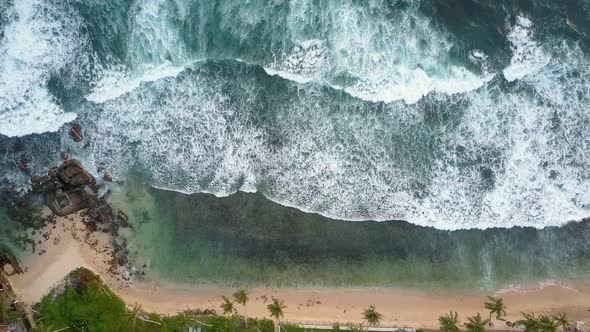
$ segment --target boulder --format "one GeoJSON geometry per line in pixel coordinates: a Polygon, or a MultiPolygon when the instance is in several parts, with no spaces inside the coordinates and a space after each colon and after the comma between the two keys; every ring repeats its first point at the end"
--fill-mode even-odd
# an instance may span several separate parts
{"type": "Polygon", "coordinates": [[[63,183],[74,187],[78,187],[86,185],[91,185],[96,183],[94,178],[91,174],[87,172],[78,160],[73,159],[64,161],[58,169],[57,173],[59,178],[63,183]]]}
{"type": "Polygon", "coordinates": [[[81,163],[78,160],[72,159],[63,162],[60,166],[55,169],[50,170],[48,178],[45,182],[45,203],[57,216],[64,216],[79,211],[79,210],[96,206],[98,199],[89,189],[95,190],[96,186],[96,182],[93,176],[85,170],[81,163]]]}
{"type": "Polygon", "coordinates": [[[117,216],[119,220],[120,220],[123,227],[127,227],[129,225],[128,220],[129,219],[128,217],[123,211],[119,210],[117,216]]]}
{"type": "Polygon", "coordinates": [[[79,142],[83,140],[82,128],[79,124],[75,124],[71,127],[70,132],[70,133],[74,141],[79,142]]]}
{"type": "Polygon", "coordinates": [[[53,190],[47,190],[45,197],[45,204],[51,209],[53,213],[59,216],[66,216],[86,208],[90,208],[96,205],[97,199],[94,195],[90,194],[83,190],[65,191],[60,188],[53,190]]]}
{"type": "Polygon", "coordinates": [[[107,181],[111,182],[113,181],[113,177],[109,171],[105,170],[103,174],[103,179],[107,181]]]}
{"type": "Polygon", "coordinates": [[[69,152],[66,150],[62,150],[61,153],[61,158],[64,160],[68,160],[69,158],[69,152]]]}
{"type": "Polygon", "coordinates": [[[117,258],[117,262],[119,266],[123,266],[127,264],[128,262],[128,260],[126,256],[121,256],[117,258]]]}
{"type": "Polygon", "coordinates": [[[31,177],[31,182],[33,191],[38,192],[42,192],[45,186],[50,179],[49,176],[36,176],[38,175],[31,177]]]}

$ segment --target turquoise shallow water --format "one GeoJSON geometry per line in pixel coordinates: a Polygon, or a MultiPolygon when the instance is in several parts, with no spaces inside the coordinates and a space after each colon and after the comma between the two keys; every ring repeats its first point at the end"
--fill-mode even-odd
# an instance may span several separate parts
{"type": "Polygon", "coordinates": [[[263,286],[375,286],[465,290],[500,289],[516,285],[527,285],[550,280],[569,281],[585,281],[590,273],[590,246],[587,240],[590,230],[590,220],[559,227],[551,227],[541,230],[522,228],[455,231],[444,231],[412,225],[402,221],[376,222],[352,222],[335,220],[278,205],[258,194],[240,193],[221,198],[208,194],[189,195],[149,188],[138,177],[130,177],[123,190],[112,196],[112,201],[129,212],[136,233],[128,237],[134,263],[139,266],[149,262],[151,272],[146,275],[148,279],[185,283],[263,286]]]}

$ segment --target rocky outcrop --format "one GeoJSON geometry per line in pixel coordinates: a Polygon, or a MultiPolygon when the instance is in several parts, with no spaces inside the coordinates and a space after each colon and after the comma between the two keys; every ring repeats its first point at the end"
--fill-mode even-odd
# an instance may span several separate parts
{"type": "Polygon", "coordinates": [[[82,132],[82,128],[79,124],[75,124],[71,127],[70,132],[70,134],[74,140],[74,141],[79,142],[83,140],[84,138],[82,132]]]}
{"type": "Polygon", "coordinates": [[[117,214],[118,219],[120,222],[122,227],[128,227],[129,225],[129,219],[126,213],[120,210],[119,210],[117,214]]]}
{"type": "Polygon", "coordinates": [[[96,183],[96,182],[93,176],[85,170],[81,163],[76,159],[64,161],[59,167],[57,171],[57,174],[60,180],[66,185],[73,187],[80,187],[88,185],[93,187],[96,183]]]}
{"type": "Polygon", "coordinates": [[[105,170],[103,173],[103,179],[110,182],[113,182],[114,180],[112,175],[109,171],[105,170]]]}
{"type": "Polygon", "coordinates": [[[110,182],[114,181],[112,174],[109,172],[108,168],[108,164],[104,162],[100,162],[97,171],[99,174],[102,174],[103,179],[110,182]]]}
{"type": "Polygon", "coordinates": [[[64,161],[59,167],[52,169],[47,177],[34,179],[34,187],[45,187],[45,203],[57,216],[64,216],[79,211],[79,210],[96,206],[98,200],[97,193],[96,181],[92,175],[88,173],[78,160],[73,159],[64,161]]]}

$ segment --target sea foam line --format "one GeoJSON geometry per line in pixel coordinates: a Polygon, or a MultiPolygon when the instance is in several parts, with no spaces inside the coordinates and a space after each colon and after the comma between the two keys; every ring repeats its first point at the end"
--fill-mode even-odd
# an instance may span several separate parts
{"type": "Polygon", "coordinates": [[[138,88],[143,82],[151,82],[170,77],[177,77],[180,73],[186,69],[187,65],[175,67],[169,64],[162,64],[162,65],[150,67],[139,76],[128,75],[122,70],[105,70],[103,74],[103,78],[97,82],[94,91],[85,97],[88,100],[97,103],[103,103],[117,98],[138,88]]]}
{"type": "Polygon", "coordinates": [[[298,74],[267,67],[262,67],[268,75],[275,76],[301,84],[306,84],[312,82],[316,82],[344,92],[354,97],[371,102],[382,102],[389,103],[402,100],[407,104],[412,104],[416,103],[421,99],[431,93],[443,93],[449,95],[464,93],[476,90],[481,87],[494,78],[495,74],[488,74],[481,77],[474,76],[470,78],[467,77],[467,70],[458,67],[455,71],[460,72],[464,75],[464,79],[445,79],[431,78],[423,69],[418,68],[411,72],[412,79],[406,84],[395,84],[391,83],[381,86],[377,91],[369,92],[365,92],[358,90],[354,87],[344,87],[298,74]]]}

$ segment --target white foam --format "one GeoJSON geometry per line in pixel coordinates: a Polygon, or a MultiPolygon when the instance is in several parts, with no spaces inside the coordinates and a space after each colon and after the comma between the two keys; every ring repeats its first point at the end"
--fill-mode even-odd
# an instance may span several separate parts
{"type": "Polygon", "coordinates": [[[276,70],[271,68],[263,67],[266,73],[272,76],[278,76],[288,80],[296,82],[301,84],[305,84],[310,82],[313,81],[313,78],[305,77],[301,75],[288,72],[289,71],[276,70]]]}
{"type": "MultiPolygon", "coordinates": [[[[385,57],[392,56],[381,53],[372,53],[367,55],[370,60],[372,72],[366,73],[362,72],[355,80],[356,82],[342,86],[335,81],[331,76],[334,69],[329,53],[325,48],[326,42],[315,39],[303,41],[297,44],[291,52],[280,62],[264,67],[265,71],[270,75],[277,75],[283,78],[302,84],[314,81],[342,90],[355,97],[372,102],[393,102],[402,100],[409,104],[415,103],[428,94],[435,92],[449,94],[463,93],[477,89],[493,78],[492,74],[478,76],[461,67],[449,66],[441,76],[429,75],[424,69],[419,66],[412,68],[405,64],[398,64],[391,68],[381,67],[391,65],[385,57]]],[[[347,67],[347,71],[354,71],[355,67],[347,67]]],[[[480,51],[479,56],[485,59],[485,55],[480,51]]]]}
{"type": "Polygon", "coordinates": [[[176,67],[182,63],[186,63],[190,57],[189,46],[184,43],[184,39],[181,34],[183,30],[177,27],[178,20],[186,20],[188,2],[182,1],[150,0],[148,1],[135,1],[131,6],[129,14],[129,31],[126,60],[134,69],[150,70],[149,66],[155,67],[169,63],[176,67]],[[148,68],[142,68],[145,64],[148,68]]]}
{"type": "Polygon", "coordinates": [[[87,100],[100,103],[115,99],[138,88],[142,83],[151,82],[168,77],[175,77],[186,68],[187,64],[194,62],[180,34],[181,30],[175,27],[175,21],[184,18],[187,13],[184,2],[155,1],[139,1],[132,5],[130,11],[129,33],[127,44],[126,66],[119,65],[103,69],[91,93],[86,96],[87,100]]]}
{"type": "MultiPolygon", "coordinates": [[[[454,75],[450,78],[442,79],[434,79],[430,77],[421,68],[417,68],[411,71],[409,69],[399,70],[405,73],[405,81],[401,83],[387,82],[383,82],[379,85],[368,89],[365,84],[353,87],[344,87],[332,84],[328,82],[319,82],[333,88],[344,91],[352,96],[368,101],[375,102],[384,102],[388,103],[402,100],[407,104],[412,104],[417,102],[425,96],[432,92],[444,93],[450,95],[467,92],[478,89],[493,78],[495,74],[489,74],[482,77],[479,77],[460,67],[453,67],[451,70],[454,75]]],[[[313,78],[304,76],[287,71],[264,67],[267,74],[280,77],[301,84],[306,84],[315,80],[313,78]]]]}
{"type": "Polygon", "coordinates": [[[535,73],[549,62],[550,57],[545,54],[540,46],[534,39],[533,23],[526,17],[518,16],[515,24],[508,35],[508,40],[510,43],[513,54],[511,60],[511,64],[503,70],[503,74],[507,81],[512,81],[523,78],[526,76],[535,73]]]}
{"type": "Polygon", "coordinates": [[[39,0],[22,0],[14,2],[14,6],[8,10],[13,11],[12,20],[5,29],[3,38],[0,42],[0,133],[10,137],[58,130],[62,125],[75,119],[76,113],[66,113],[56,102],[48,91],[46,86],[51,74],[64,66],[77,60],[78,55],[76,51],[77,43],[75,32],[77,23],[74,18],[66,18],[63,13],[52,10],[51,5],[39,0]],[[58,16],[60,20],[50,20],[51,16],[58,16]]]}
{"type": "MultiPolygon", "coordinates": [[[[99,139],[92,142],[97,160],[115,158],[120,168],[115,176],[123,176],[126,165],[139,163],[149,170],[157,187],[184,192],[208,192],[222,197],[240,190],[251,192],[259,191],[275,202],[333,218],[349,220],[380,220],[403,219],[415,224],[453,230],[459,229],[521,226],[542,227],[561,224],[587,215],[590,204],[590,181],[584,178],[589,159],[583,152],[589,150],[590,134],[584,129],[590,115],[584,110],[589,101],[580,90],[587,85],[587,74],[561,82],[570,65],[587,71],[587,60],[579,50],[565,56],[560,65],[539,71],[530,82],[537,94],[518,90],[501,94],[490,84],[462,95],[460,118],[437,126],[429,123],[422,106],[394,103],[383,106],[383,112],[376,111],[373,105],[352,99],[332,100],[321,86],[310,85],[300,97],[288,96],[288,90],[264,98],[276,102],[265,112],[276,112],[270,123],[260,117],[256,96],[262,92],[258,81],[248,76],[233,77],[195,71],[179,80],[169,77],[144,85],[130,93],[104,103],[101,114],[87,113],[95,118],[86,129],[99,139]],[[487,167],[493,176],[492,186],[487,188],[481,173],[487,167]],[[555,112],[559,112],[561,124],[557,134],[551,128],[555,112]],[[237,87],[236,91],[227,91],[229,81],[237,87]],[[137,154],[130,154],[128,144],[133,144],[137,154]],[[271,148],[274,141],[282,143],[279,147],[271,148]],[[338,108],[336,113],[326,103],[338,108]]],[[[437,107],[450,101],[444,94],[429,101],[437,107]]],[[[445,116],[458,116],[448,111],[445,116]]]]}
{"type": "Polygon", "coordinates": [[[367,91],[363,91],[357,87],[344,89],[350,94],[367,101],[377,102],[381,101],[386,102],[392,102],[402,100],[407,104],[412,104],[417,102],[424,97],[433,92],[444,93],[450,95],[467,92],[478,89],[493,78],[495,74],[490,74],[483,77],[478,77],[463,68],[453,67],[452,71],[456,76],[444,79],[430,77],[420,68],[415,69],[408,75],[408,79],[402,83],[388,83],[367,91]]]}
{"type": "Polygon", "coordinates": [[[120,68],[113,70],[107,70],[103,71],[101,79],[97,81],[93,91],[85,97],[87,100],[99,103],[103,103],[117,98],[138,88],[142,82],[151,82],[168,77],[175,77],[183,71],[186,67],[175,67],[169,64],[163,64],[156,67],[143,69],[146,70],[139,74],[127,74],[124,69],[120,68]]]}
{"type": "Polygon", "coordinates": [[[403,101],[407,104],[415,103],[428,94],[435,92],[449,94],[463,93],[479,88],[490,79],[485,56],[481,50],[475,53],[483,58],[480,64],[485,73],[481,76],[471,73],[467,69],[453,65],[449,52],[452,46],[449,36],[443,31],[431,25],[430,19],[421,15],[418,4],[413,3],[401,11],[391,11],[377,3],[363,3],[362,7],[353,1],[343,1],[328,4],[318,12],[309,1],[290,2],[290,14],[287,20],[287,31],[292,46],[277,53],[271,63],[263,63],[267,73],[305,84],[311,81],[342,89],[351,95],[372,102],[388,102],[403,101]],[[309,36],[307,29],[301,28],[313,25],[319,32],[309,36]]]}
{"type": "MultiPolygon", "coordinates": [[[[298,29],[289,30],[295,45],[271,63],[264,63],[266,72],[306,84],[312,81],[343,89],[368,100],[404,100],[408,103],[373,104],[332,92],[324,86],[309,84],[302,89],[269,90],[267,78],[236,66],[219,70],[206,65],[176,79],[173,75],[158,75],[146,85],[133,83],[126,93],[102,98],[101,113],[83,112],[92,141],[93,158],[97,160],[117,160],[112,174],[121,178],[129,165],[141,164],[151,175],[154,186],[187,193],[209,192],[222,197],[240,190],[260,192],[275,202],[331,217],[348,220],[380,220],[403,219],[415,224],[453,230],[459,229],[522,226],[541,227],[563,224],[590,214],[590,182],[586,176],[590,165],[590,133],[586,127],[590,123],[588,85],[590,58],[583,52],[560,42],[543,46],[562,56],[557,62],[543,56],[539,45],[532,41],[532,23],[519,19],[509,38],[515,41],[513,63],[503,74],[508,78],[523,77],[529,84],[525,87],[497,85],[486,68],[487,56],[479,50],[470,51],[470,60],[482,66],[482,76],[444,62],[448,49],[441,35],[418,19],[415,36],[427,38],[424,53],[415,53],[421,44],[405,29],[413,24],[400,23],[400,29],[389,27],[377,19],[362,26],[362,15],[343,5],[327,19],[335,33],[325,38],[300,38],[298,29]],[[392,37],[400,35],[409,51],[401,59],[390,45],[399,42],[392,37]],[[419,66],[411,60],[414,56],[424,63],[419,66]],[[424,103],[414,103],[430,93],[424,103]],[[524,63],[525,71],[514,70],[524,63]]],[[[303,14],[292,21],[305,27],[308,18],[303,14]]]]}
{"type": "Polygon", "coordinates": [[[502,294],[517,293],[524,293],[537,291],[549,287],[558,287],[570,291],[574,293],[578,293],[579,291],[573,287],[563,282],[558,281],[554,280],[546,280],[538,282],[536,286],[524,288],[523,286],[519,285],[511,285],[506,288],[499,290],[494,293],[500,295],[502,294]]]}

